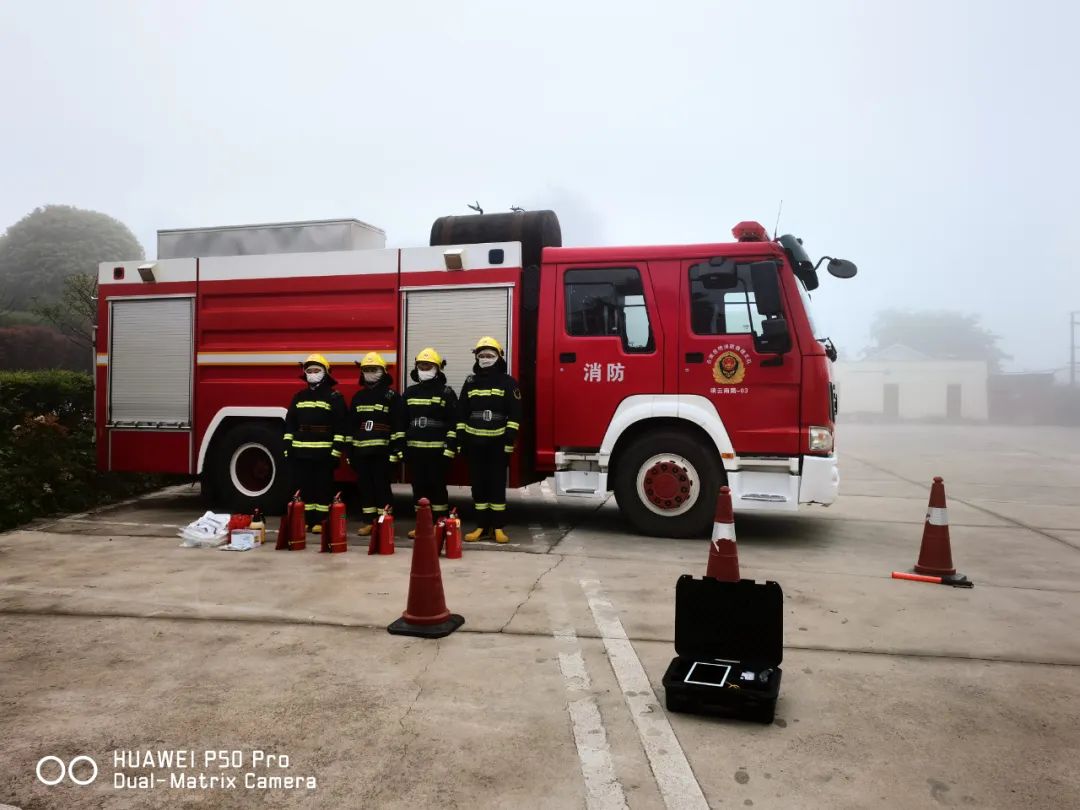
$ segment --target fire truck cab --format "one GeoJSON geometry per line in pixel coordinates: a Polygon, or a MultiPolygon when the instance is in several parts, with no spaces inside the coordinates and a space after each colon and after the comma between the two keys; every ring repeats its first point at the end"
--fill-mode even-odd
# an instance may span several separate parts
{"type": "MultiPolygon", "coordinates": [[[[505,345],[509,371],[520,381],[525,414],[509,474],[511,487],[554,477],[559,494],[589,496],[613,491],[621,511],[639,532],[670,537],[704,534],[711,523],[718,487],[729,485],[737,511],[794,511],[802,504],[830,504],[837,496],[839,480],[833,435],[837,400],[830,374],[832,345],[814,332],[808,294],[818,286],[817,269],[796,237],[770,238],[754,221],[737,224],[732,242],[673,246],[564,248],[557,216],[549,211],[440,218],[433,226],[429,247],[386,249],[382,231],[354,220],[160,232],[156,262],[106,262],[99,266],[96,397],[98,462],[101,469],[196,474],[212,506],[232,510],[280,511],[289,489],[281,442],[286,405],[300,383],[300,361],[315,350],[327,356],[347,402],[357,387],[356,361],[368,351],[380,351],[402,391],[415,353],[431,344],[447,359],[446,377],[457,390],[472,371],[472,346],[481,335],[493,335],[505,345]]],[[[839,278],[855,275],[853,263],[832,259],[827,269],[839,278]]],[[[451,482],[467,483],[459,461],[451,482]]]]}

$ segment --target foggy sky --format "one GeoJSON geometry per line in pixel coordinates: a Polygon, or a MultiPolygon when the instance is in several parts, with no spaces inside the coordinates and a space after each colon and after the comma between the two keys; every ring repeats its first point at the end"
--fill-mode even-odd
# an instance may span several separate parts
{"type": "Polygon", "coordinates": [[[477,199],[490,212],[516,205],[554,208],[561,216],[565,244],[632,244],[727,241],[736,221],[756,218],[772,232],[780,199],[784,201],[780,231],[801,234],[811,254],[847,257],[858,263],[861,274],[848,282],[825,277],[815,297],[816,320],[845,352],[856,355],[866,344],[871,316],[882,307],[947,308],[979,313],[1014,358],[1006,369],[1050,370],[1068,363],[1068,311],[1080,309],[1080,266],[1071,234],[1079,215],[1077,6],[1058,2],[895,2],[509,3],[61,2],[5,0],[0,4],[0,229],[42,204],[61,203],[104,211],[129,225],[153,257],[156,229],[354,216],[386,229],[390,246],[425,244],[432,220],[477,199]]]}

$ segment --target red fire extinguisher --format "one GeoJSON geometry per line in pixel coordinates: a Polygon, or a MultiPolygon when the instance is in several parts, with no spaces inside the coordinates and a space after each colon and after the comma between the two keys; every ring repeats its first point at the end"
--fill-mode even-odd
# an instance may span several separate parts
{"type": "Polygon", "coordinates": [[[392,513],[392,508],[388,503],[378,518],[369,543],[368,554],[394,555],[394,519],[392,513]]]}
{"type": "Polygon", "coordinates": [[[305,505],[301,498],[301,493],[298,489],[291,504],[293,511],[290,518],[289,539],[289,550],[306,550],[306,535],[307,531],[306,524],[305,505]]]}
{"type": "Polygon", "coordinates": [[[436,543],[437,554],[441,555],[443,552],[443,544],[445,539],[448,520],[446,517],[440,517],[436,522],[434,528],[434,532],[436,543]]]}
{"type": "Polygon", "coordinates": [[[298,490],[288,505],[280,525],[275,550],[302,550],[306,548],[306,539],[305,506],[301,499],[300,491],[298,490]]]}
{"type": "Polygon", "coordinates": [[[347,531],[345,505],[341,500],[339,491],[335,496],[330,508],[328,520],[323,524],[322,543],[320,551],[332,553],[342,553],[347,551],[347,531]]]}
{"type": "Polygon", "coordinates": [[[449,516],[445,522],[445,556],[449,559],[460,559],[462,555],[461,520],[457,517],[456,508],[452,508],[449,516]]]}

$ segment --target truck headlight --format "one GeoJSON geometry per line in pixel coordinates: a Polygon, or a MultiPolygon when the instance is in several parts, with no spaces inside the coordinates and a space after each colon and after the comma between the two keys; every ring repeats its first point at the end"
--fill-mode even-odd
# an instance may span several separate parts
{"type": "Polygon", "coordinates": [[[833,449],[833,436],[832,432],[829,428],[818,426],[811,426],[809,429],[809,451],[816,453],[830,453],[833,449]]]}

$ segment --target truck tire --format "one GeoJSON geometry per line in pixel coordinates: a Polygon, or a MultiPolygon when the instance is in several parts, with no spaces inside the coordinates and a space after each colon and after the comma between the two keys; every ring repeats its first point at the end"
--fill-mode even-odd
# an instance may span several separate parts
{"type": "Polygon", "coordinates": [[[216,508],[233,513],[249,514],[258,506],[266,515],[281,514],[288,498],[289,477],[286,465],[281,429],[266,423],[250,422],[232,427],[216,444],[210,462],[212,466],[207,475],[211,485],[212,498],[216,508]]]}
{"type": "Polygon", "coordinates": [[[619,455],[613,483],[616,500],[623,514],[638,532],[651,536],[680,538],[707,536],[714,516],[716,495],[725,478],[714,449],[685,432],[672,429],[664,429],[638,437],[619,455]]]}

